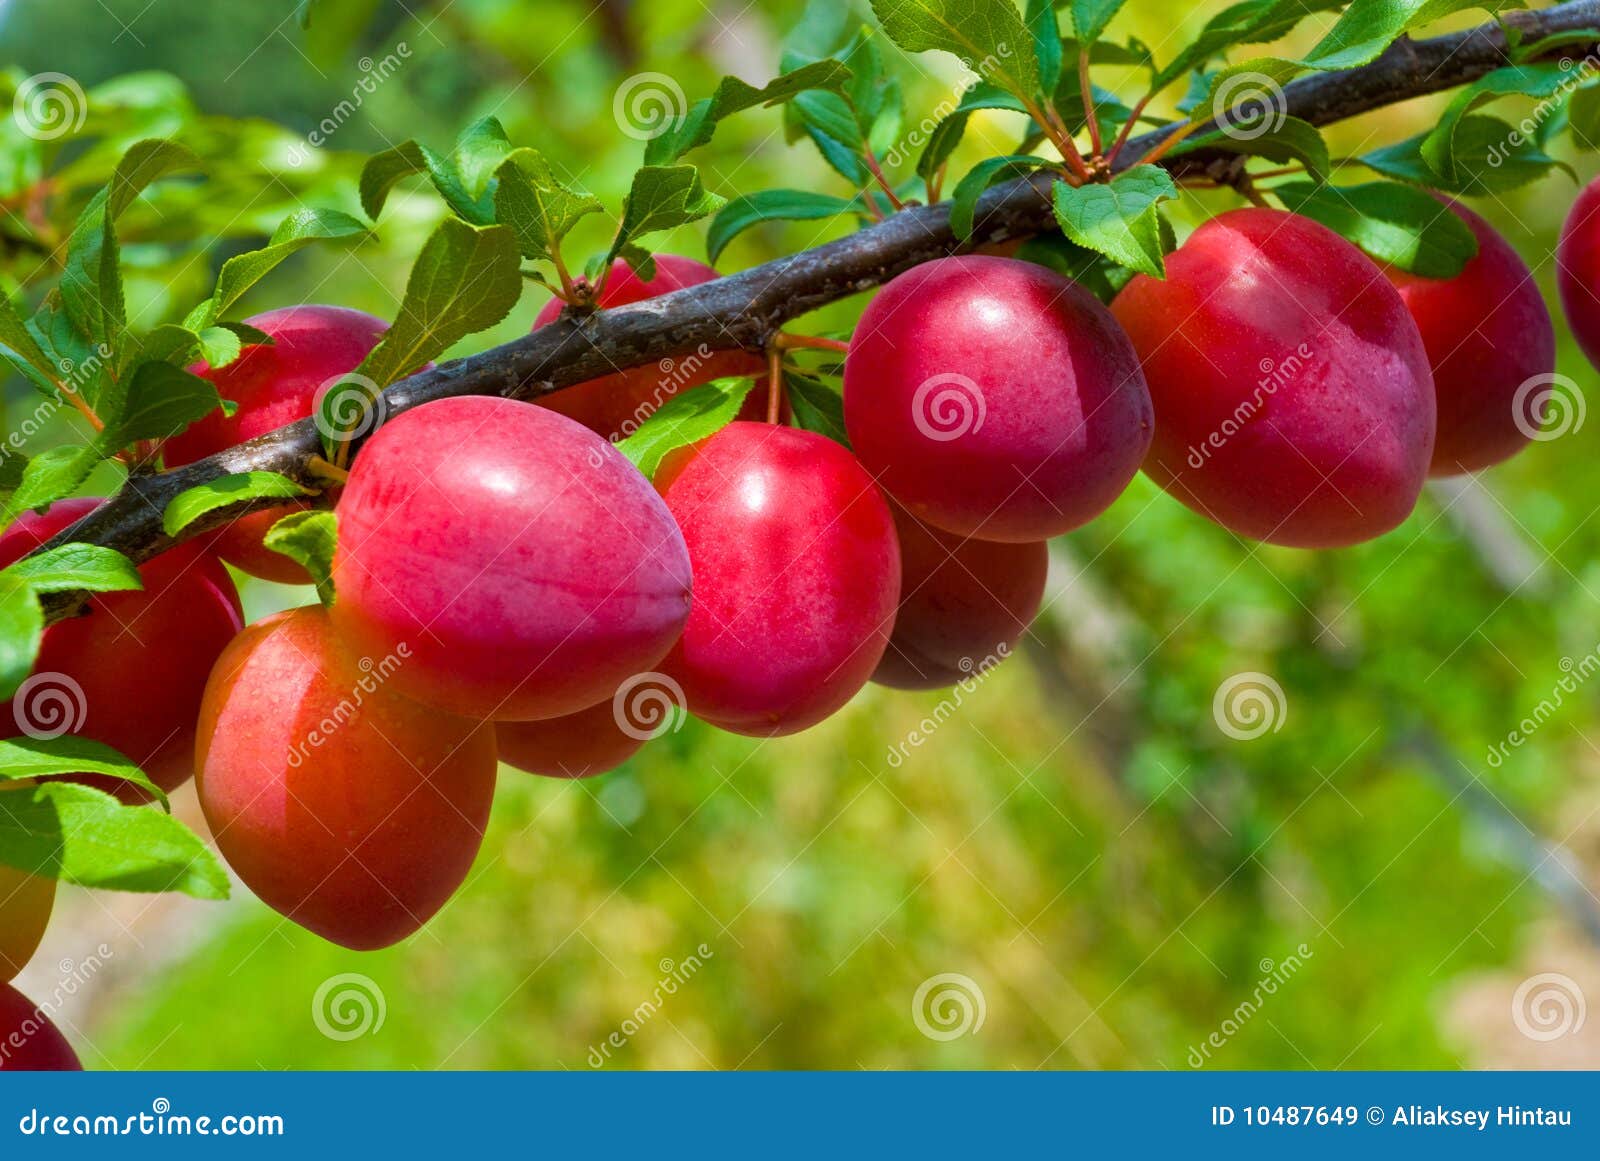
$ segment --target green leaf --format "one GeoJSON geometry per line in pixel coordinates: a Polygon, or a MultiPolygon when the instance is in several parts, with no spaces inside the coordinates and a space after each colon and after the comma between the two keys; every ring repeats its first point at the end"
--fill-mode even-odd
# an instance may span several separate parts
{"type": "Polygon", "coordinates": [[[1585,150],[1600,149],[1600,85],[1590,85],[1574,91],[1568,103],[1569,135],[1574,145],[1585,150]]]}
{"type": "Polygon", "coordinates": [[[107,426],[98,441],[103,451],[108,453],[142,440],[161,440],[180,433],[191,423],[217,409],[221,401],[214,384],[188,371],[163,361],[139,363],[128,385],[125,406],[119,415],[105,415],[107,426]]]}
{"type": "Polygon", "coordinates": [[[961,141],[971,114],[976,110],[997,108],[1026,113],[1026,109],[1017,98],[996,87],[981,83],[968,90],[954,110],[936,125],[916,166],[917,175],[925,181],[930,180],[945,163],[961,141]]]}
{"type": "Polygon", "coordinates": [[[726,205],[726,200],[704,189],[699,171],[693,166],[656,167],[647,165],[636,173],[624,204],[622,221],[607,261],[620,255],[626,245],[647,234],[676,227],[713,214],[726,205]]]}
{"type": "Polygon", "coordinates": [[[1282,163],[1298,161],[1319,180],[1328,180],[1332,167],[1329,151],[1320,129],[1299,118],[1284,116],[1191,137],[1172,150],[1175,156],[1201,149],[1207,149],[1256,156],[1282,163]]]}
{"type": "Polygon", "coordinates": [[[378,218],[394,185],[405,178],[428,171],[428,164],[418,143],[412,139],[371,156],[363,166],[359,180],[359,194],[363,210],[372,221],[378,218]]]}
{"type": "Polygon", "coordinates": [[[842,395],[838,389],[821,380],[789,371],[784,376],[785,389],[796,426],[823,435],[848,448],[850,444],[846,433],[842,395]]]}
{"type": "Polygon", "coordinates": [[[763,191],[733,199],[717,213],[710,225],[707,236],[708,261],[715,263],[728,244],[741,233],[763,222],[774,221],[825,220],[851,212],[856,203],[846,199],[810,191],[778,189],[763,191]]]}
{"type": "Polygon", "coordinates": [[[293,513],[276,522],[262,540],[265,547],[288,557],[303,567],[313,578],[319,598],[324,606],[331,606],[335,599],[332,577],[333,558],[337,546],[338,526],[336,513],[324,510],[308,510],[293,513]]]}
{"type": "Polygon", "coordinates": [[[514,232],[522,255],[531,260],[550,260],[558,253],[560,242],[581,218],[603,210],[600,200],[569,188],[556,179],[547,160],[534,149],[516,149],[504,160],[498,170],[498,181],[494,196],[497,219],[514,232]]]}
{"type": "Polygon", "coordinates": [[[452,157],[455,172],[466,195],[476,203],[481,202],[488,191],[490,182],[505,159],[513,150],[501,123],[495,117],[489,116],[480,119],[468,126],[457,140],[452,157]]]}
{"type": "Polygon", "coordinates": [[[41,509],[75,491],[105,457],[98,442],[81,445],[64,445],[51,448],[29,460],[8,505],[9,515],[32,509],[41,509]]]}
{"type": "Polygon", "coordinates": [[[723,77],[713,97],[696,102],[668,131],[647,140],[645,155],[646,165],[668,165],[711,140],[719,122],[729,116],[758,106],[771,107],[793,99],[802,92],[813,90],[830,90],[840,94],[851,78],[851,70],[841,61],[830,59],[816,61],[784,74],[760,90],[735,77],[723,77]]]}
{"type": "Polygon", "coordinates": [[[1157,166],[1141,165],[1117,175],[1109,184],[1090,184],[1075,188],[1059,181],[1052,187],[1055,216],[1065,235],[1073,242],[1104,255],[1123,266],[1158,278],[1165,276],[1159,203],[1177,196],[1176,187],[1167,171],[1157,166]]]}
{"type": "MultiPolygon", "coordinates": [[[[520,254],[514,233],[505,226],[477,227],[448,217],[436,228],[423,247],[412,267],[398,317],[353,375],[358,379],[364,377],[381,389],[443,353],[462,338],[494,326],[509,314],[521,295],[520,254]]],[[[336,413],[326,415],[328,431],[349,430],[336,413]]],[[[330,390],[323,400],[325,414],[337,394],[330,390]]]]}
{"type": "Polygon", "coordinates": [[[1571,68],[1562,69],[1556,62],[1539,62],[1511,66],[1494,70],[1458,91],[1441,116],[1436,127],[1425,136],[1420,147],[1421,154],[1432,170],[1447,181],[1459,181],[1461,173],[1456,154],[1456,135],[1464,117],[1479,106],[1503,96],[1517,94],[1546,99],[1565,90],[1571,83],[1571,68]]]}
{"type": "Polygon", "coordinates": [[[652,478],[666,453],[707,438],[734,420],[753,386],[751,379],[720,379],[673,397],[643,422],[635,432],[615,446],[648,478],[652,478]]]}
{"type": "Polygon", "coordinates": [[[950,224],[957,238],[964,240],[972,234],[977,203],[982,193],[995,183],[1010,177],[1024,175],[1051,164],[1047,159],[1023,155],[1012,155],[983,160],[964,176],[952,193],[950,216],[950,224]]]}
{"type": "Polygon", "coordinates": [[[1570,167],[1543,152],[1538,143],[1508,123],[1488,115],[1468,114],[1457,123],[1454,138],[1455,178],[1449,179],[1433,170],[1420,151],[1425,134],[1361,155],[1362,163],[1386,176],[1432,188],[1477,195],[1507,191],[1537,181],[1556,167],[1576,178],[1570,167]]]}
{"type": "Polygon", "coordinates": [[[1070,6],[1075,34],[1079,42],[1090,43],[1097,41],[1111,20],[1123,5],[1124,0],[1071,0],[1070,6]]]}
{"type": "Polygon", "coordinates": [[[245,473],[230,475],[190,488],[173,498],[163,514],[163,528],[166,535],[174,538],[197,519],[212,511],[250,499],[269,498],[295,499],[311,495],[309,491],[287,477],[268,471],[253,471],[245,473]]]}
{"type": "Polygon", "coordinates": [[[141,140],[130,147],[117,164],[106,187],[93,197],[81,213],[69,238],[60,288],[62,304],[74,327],[90,341],[115,345],[125,324],[125,309],[117,241],[114,228],[115,220],[152,182],[172,172],[200,167],[199,159],[185,146],[166,140],[141,140]]]}
{"type": "Polygon", "coordinates": [[[139,787],[165,806],[169,800],[166,792],[156,786],[138,766],[113,748],[86,738],[66,734],[53,738],[18,737],[0,742],[0,779],[22,780],[75,775],[96,774],[121,779],[139,787]]]}
{"type": "Polygon", "coordinates": [[[108,547],[74,542],[20,560],[5,569],[0,575],[24,584],[36,594],[79,590],[94,592],[141,590],[143,586],[137,566],[122,553],[108,547]]]}
{"type": "Polygon", "coordinates": [[[43,612],[32,588],[26,584],[0,574],[0,700],[10,700],[30,673],[37,656],[44,628],[43,612]]]}
{"type": "Polygon", "coordinates": [[[908,52],[939,50],[957,55],[972,71],[1023,100],[1032,101],[1041,90],[1039,70],[1032,48],[1032,37],[1009,0],[874,0],[871,5],[887,35],[908,52]]]}
{"type": "MultiPolygon", "coordinates": [[[[249,288],[295,252],[316,241],[365,236],[368,231],[360,222],[344,213],[327,209],[305,208],[283,219],[263,248],[237,255],[225,262],[220,272],[214,294],[191,313],[184,323],[191,330],[199,331],[213,323],[239,300],[249,288]]],[[[222,365],[207,357],[212,366],[222,365]]]]}
{"type": "Polygon", "coordinates": [[[146,892],[179,891],[201,899],[227,898],[230,882],[220,863],[199,837],[168,814],[146,807],[126,806],[106,792],[73,782],[50,782],[0,792],[0,860],[18,869],[88,887],[146,892]]]}
{"type": "Polygon", "coordinates": [[[1272,42],[1288,33],[1301,20],[1319,11],[1339,6],[1344,0],[1246,0],[1230,5],[1209,20],[1196,37],[1166,67],[1159,70],[1152,81],[1152,91],[1160,91],[1228,48],[1241,45],[1272,42]]]}
{"type": "Polygon", "coordinates": [[[1340,187],[1309,182],[1293,182],[1276,185],[1271,191],[1288,209],[1318,221],[1359,246],[1377,260],[1424,277],[1453,278],[1477,252],[1476,239],[1469,227],[1435,198],[1416,187],[1393,182],[1376,182],[1340,187]]]}
{"type": "MultiPolygon", "coordinates": [[[[48,383],[53,382],[60,370],[45,354],[17,311],[9,295],[0,291],[0,344],[12,351],[48,383]]],[[[39,378],[28,376],[37,383],[39,378]]]]}

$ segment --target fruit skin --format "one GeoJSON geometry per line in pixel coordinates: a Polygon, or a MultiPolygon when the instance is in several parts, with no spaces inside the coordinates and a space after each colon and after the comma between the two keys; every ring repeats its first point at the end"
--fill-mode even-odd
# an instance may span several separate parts
{"type": "Polygon", "coordinates": [[[888,506],[869,475],[842,446],[817,434],[736,420],[664,469],[656,481],[684,532],[696,577],[695,605],[681,639],[661,668],[681,685],[690,712],[728,731],[756,736],[780,736],[812,726],[844,705],[870,677],[886,647],[899,595],[900,555],[888,506]]]}
{"type": "MultiPolygon", "coordinates": [[[[627,437],[665,401],[680,392],[719,378],[758,375],[766,368],[762,357],[741,351],[714,351],[704,348],[687,356],[624,370],[566,388],[541,400],[539,404],[576,420],[594,432],[614,441],[627,437]]],[[[668,254],[655,255],[656,274],[649,282],[641,279],[621,258],[614,262],[597,305],[602,309],[628,305],[719,278],[714,268],[689,258],[668,254]]],[[[557,320],[565,303],[553,298],[537,314],[533,331],[557,320]]]]}
{"type": "Polygon", "coordinates": [[[407,658],[359,659],[338,645],[324,610],[309,606],[277,614],[246,629],[220,658],[206,690],[196,762],[198,797],[216,843],[229,865],[262,901],[293,921],[342,946],[361,951],[388,946],[414,933],[443,906],[464,880],[481,845],[497,777],[493,729],[412,703],[393,688],[393,676],[411,662],[407,658]]]}
{"type": "Polygon", "coordinates": [[[9,981],[17,975],[33,956],[42,940],[52,913],[56,894],[56,880],[0,865],[0,982],[9,981]]]}
{"type": "Polygon", "coordinates": [[[1556,359],[1555,334],[1550,314],[1530,269],[1507,241],[1484,219],[1461,204],[1440,198],[1472,231],[1478,242],[1478,254],[1452,279],[1427,279],[1392,268],[1385,269],[1419,328],[1432,368],[1438,412],[1437,431],[1429,474],[1444,476],[1483,469],[1506,459],[1526,446],[1531,437],[1518,427],[1519,409],[1524,426],[1538,418],[1517,401],[1518,390],[1531,379],[1553,373],[1556,359]]]}
{"type": "MultiPolygon", "coordinates": [[[[169,468],[191,463],[313,414],[317,392],[326,382],[355,370],[389,327],[386,322],[362,311],[333,306],[305,305],[271,310],[244,320],[274,338],[274,344],[247,344],[236,361],[214,371],[202,362],[188,369],[213,383],[222,397],[240,404],[232,418],[216,410],[164,444],[165,461],[169,468]]],[[[311,579],[296,562],[263,546],[262,537],[282,517],[310,505],[293,503],[250,514],[226,528],[217,539],[214,550],[227,562],[252,575],[286,584],[308,584],[311,579]]]]}
{"type": "Polygon", "coordinates": [[[1432,377],[1422,339],[1399,294],[1363,252],[1322,225],[1282,210],[1247,208],[1223,213],[1200,227],[1167,261],[1166,281],[1136,275],[1111,307],[1141,355],[1155,406],[1156,433],[1144,470],[1180,502],[1242,536],[1296,548],[1330,548],[1353,544],[1386,533],[1410,515],[1427,474],[1434,444],[1435,407],[1432,377]]]}
{"type": "Polygon", "coordinates": [[[1007,657],[1040,609],[1048,570],[1048,551],[1046,543],[1007,544],[953,536],[919,521],[892,504],[902,561],[901,599],[889,645],[871,680],[879,684],[910,691],[951,686],[1007,657]]]}
{"type": "MultiPolygon", "coordinates": [[[[83,692],[81,702],[71,687],[55,679],[42,680],[20,706],[15,698],[0,709],[0,723],[7,735],[24,733],[23,724],[52,731],[70,720],[77,723],[69,732],[111,746],[136,763],[161,788],[172,791],[192,774],[196,722],[207,677],[214,661],[244,625],[237,592],[225,568],[197,542],[183,543],[139,567],[144,590],[98,594],[90,601],[90,614],[58,623],[46,629],[33,675],[64,674],[83,692]]],[[[58,501],[44,517],[25,512],[0,538],[0,568],[9,565],[95,509],[100,499],[58,501]]],[[[144,800],[132,786],[89,777],[89,783],[115,789],[127,802],[144,800]]]]}
{"type": "Polygon", "coordinates": [[[1006,258],[972,255],[930,261],[892,279],[866,309],[852,339],[845,366],[844,410],[848,436],[862,464],[894,498],[920,520],[958,535],[1010,542],[1037,541],[1072,530],[1096,516],[1120,495],[1135,474],[1152,438],[1152,406],[1137,357],[1105,307],[1080,287],[1043,267],[1006,258]]]}
{"type": "Polygon", "coordinates": [[[1591,364],[1600,370],[1600,178],[1596,178],[1580,192],[1569,211],[1562,228],[1557,249],[1557,286],[1564,313],[1571,332],[1591,364]]]}
{"type": "Polygon", "coordinates": [[[332,623],[353,652],[380,659],[407,643],[413,656],[393,677],[396,691],[438,708],[476,718],[519,721],[581,711],[610,696],[628,676],[653,669],[677,639],[690,612],[691,571],[683,536],[649,483],[615,448],[574,421],[533,405],[495,398],[470,397],[436,401],[403,413],[381,427],[356,456],[341,504],[332,623]]]}
{"type": "Polygon", "coordinates": [[[538,721],[497,723],[495,729],[501,761],[524,772],[550,777],[574,779],[592,777],[613,770],[634,755],[647,739],[630,735],[620,727],[613,699],[608,699],[588,709],[557,718],[538,721]]]}
{"type": "Polygon", "coordinates": [[[82,1071],[82,1066],[70,1044],[56,1026],[29,1000],[9,984],[0,984],[0,1071],[82,1071]]]}

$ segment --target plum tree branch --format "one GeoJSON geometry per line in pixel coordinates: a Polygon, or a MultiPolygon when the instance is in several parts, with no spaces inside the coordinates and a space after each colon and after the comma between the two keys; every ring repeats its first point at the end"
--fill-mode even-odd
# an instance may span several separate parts
{"type": "MultiPolygon", "coordinates": [[[[615,370],[735,348],[760,351],[782,326],[814,309],[877,286],[913,266],[945,255],[1054,229],[1047,176],[1038,175],[995,186],[980,199],[974,232],[963,242],[952,232],[947,204],[905,209],[849,237],[646,302],[582,316],[568,315],[528,336],[477,354],[445,363],[392,385],[385,393],[383,414],[389,416],[430,401],[460,395],[496,395],[529,400],[615,370]]],[[[1600,0],[1572,0],[1543,10],[1508,13],[1501,22],[1424,40],[1401,39],[1370,64],[1351,70],[1310,75],[1285,85],[1286,113],[1320,126],[1468,83],[1508,61],[1506,26],[1518,29],[1525,43],[1600,26],[1600,0]]],[[[113,498],[45,547],[78,541],[113,547],[142,562],[172,546],[161,525],[166,505],[183,491],[225,475],[250,471],[275,471],[317,491],[326,483],[312,471],[321,450],[316,426],[305,419],[198,462],[165,473],[133,476],[113,498]]],[[[1162,164],[1179,173],[1222,172],[1241,161],[1236,154],[1202,151],[1162,159],[1162,164]]],[[[1119,171],[1137,164],[1185,124],[1178,122],[1128,140],[1115,161],[1119,171]]],[[[273,502],[257,500],[215,510],[186,529],[182,538],[199,534],[273,502]]],[[[85,593],[61,593],[47,597],[47,619],[58,621],[80,609],[85,593]]]]}

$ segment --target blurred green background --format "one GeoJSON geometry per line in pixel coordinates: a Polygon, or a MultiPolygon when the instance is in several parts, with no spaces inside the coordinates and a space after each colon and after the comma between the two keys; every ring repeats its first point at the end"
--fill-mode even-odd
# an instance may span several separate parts
{"type": "MultiPolygon", "coordinates": [[[[687,724],[602,781],[570,785],[504,771],[492,829],[468,887],[428,928],[398,949],[358,956],[292,927],[240,893],[229,905],[65,890],[50,941],[22,985],[39,992],[104,942],[110,952],[63,1016],[89,1068],[571,1068],[604,1067],[1385,1068],[1600,1064],[1600,1020],[1551,1041],[1525,1035],[1526,980],[1554,971],[1600,998],[1600,822],[1594,716],[1600,681],[1562,693],[1555,715],[1495,766],[1487,755],[1600,645],[1597,422],[1530,450],[1468,487],[1429,492],[1409,523],[1377,544],[1319,555],[1246,544],[1188,512],[1140,478],[1109,514],[1057,546],[1047,609],[1023,653],[968,690],[912,696],[870,687],[842,715],[804,736],[762,743],[687,724]],[[1272,729],[1249,741],[1227,735],[1212,712],[1217,689],[1237,674],[1268,674],[1283,690],[1272,729]]],[[[302,201],[356,208],[353,176],[363,154],[413,136],[442,148],[473,118],[492,113],[615,211],[641,150],[612,119],[617,87],[639,71],[666,73],[694,100],[726,73],[767,81],[799,2],[486,0],[378,5],[348,50],[306,41],[289,5],[157,0],[10,0],[0,5],[4,66],[68,74],[88,90],[130,71],[161,70],[112,90],[133,134],[206,131],[206,115],[264,120],[215,133],[232,175],[177,211],[129,218],[129,260],[149,262],[132,295],[140,323],[160,322],[203,296],[219,262],[302,201]],[[314,151],[304,138],[346,101],[355,106],[314,151]],[[212,252],[163,248],[198,235],[238,237],[212,252]]],[[[391,204],[370,244],[305,251],[255,289],[250,308],[332,301],[392,316],[414,250],[443,207],[413,182],[391,204]]],[[[695,159],[721,194],[784,186],[850,193],[808,145],[787,145],[775,110],[731,120],[695,159]]],[[[1553,240],[1576,188],[1559,175],[1512,196],[1477,200],[1551,289],[1553,240]]],[[[1165,57],[1218,6],[1132,0],[1119,24],[1165,57]]],[[[1337,155],[1407,136],[1431,124],[1445,97],[1412,102],[1329,132],[1337,155]]],[[[761,228],[735,242],[720,265],[736,270],[842,234],[844,222],[761,228]]],[[[912,123],[949,96],[962,75],[951,58],[900,59],[912,123]]],[[[958,156],[965,164],[1012,148],[1019,124],[1009,113],[982,113],[958,156]]],[[[464,351],[525,332],[545,295],[533,287],[511,319],[464,351]]],[[[255,583],[245,593],[253,615],[309,597],[255,583]]],[[[1596,376],[1563,332],[1560,369],[1588,390],[1596,376]]],[[[1174,217],[1185,229],[1229,200],[1188,194],[1174,217]]],[[[611,223],[593,218],[570,246],[579,259],[604,244],[611,223]]],[[[849,327],[860,298],[804,321],[807,330],[849,327]]],[[[660,247],[704,258],[703,231],[687,228],[660,247]]],[[[8,248],[7,270],[24,281],[30,255],[8,248]]],[[[105,162],[74,161],[86,191],[105,162]]]]}

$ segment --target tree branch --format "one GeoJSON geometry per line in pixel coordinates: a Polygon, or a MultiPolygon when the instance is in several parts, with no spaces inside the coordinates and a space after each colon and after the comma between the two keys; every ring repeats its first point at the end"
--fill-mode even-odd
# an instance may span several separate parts
{"type": "MultiPolygon", "coordinates": [[[[527,401],[612,371],[708,350],[761,349],[781,326],[814,309],[882,284],[907,269],[938,257],[1054,229],[1048,176],[1040,175],[995,186],[980,199],[974,233],[963,242],[950,229],[948,204],[906,209],[850,237],[646,302],[579,317],[569,315],[521,339],[411,376],[385,391],[386,416],[444,397],[494,394],[527,401]]],[[[1285,86],[1286,112],[1319,126],[1467,83],[1507,62],[1504,27],[1489,23],[1464,32],[1418,41],[1402,39],[1371,64],[1349,71],[1309,75],[1285,86]]],[[[322,485],[308,467],[321,450],[315,426],[306,419],[201,461],[162,474],[132,477],[109,502],[53,539],[46,548],[76,541],[114,547],[137,561],[147,560],[175,543],[162,532],[162,513],[177,494],[225,475],[255,470],[275,471],[317,491],[322,485]]],[[[1508,13],[1501,19],[1522,32],[1524,42],[1600,26],[1600,0],[1573,0],[1548,9],[1508,13]]],[[[1129,140],[1116,161],[1118,171],[1136,164],[1184,124],[1179,122],[1129,140]]],[[[1176,172],[1198,172],[1239,159],[1232,153],[1198,151],[1161,162],[1176,172]]],[[[197,535],[274,502],[259,500],[216,510],[190,526],[182,538],[197,535]]],[[[87,595],[63,592],[46,598],[46,616],[53,622],[77,612],[87,595]]]]}

